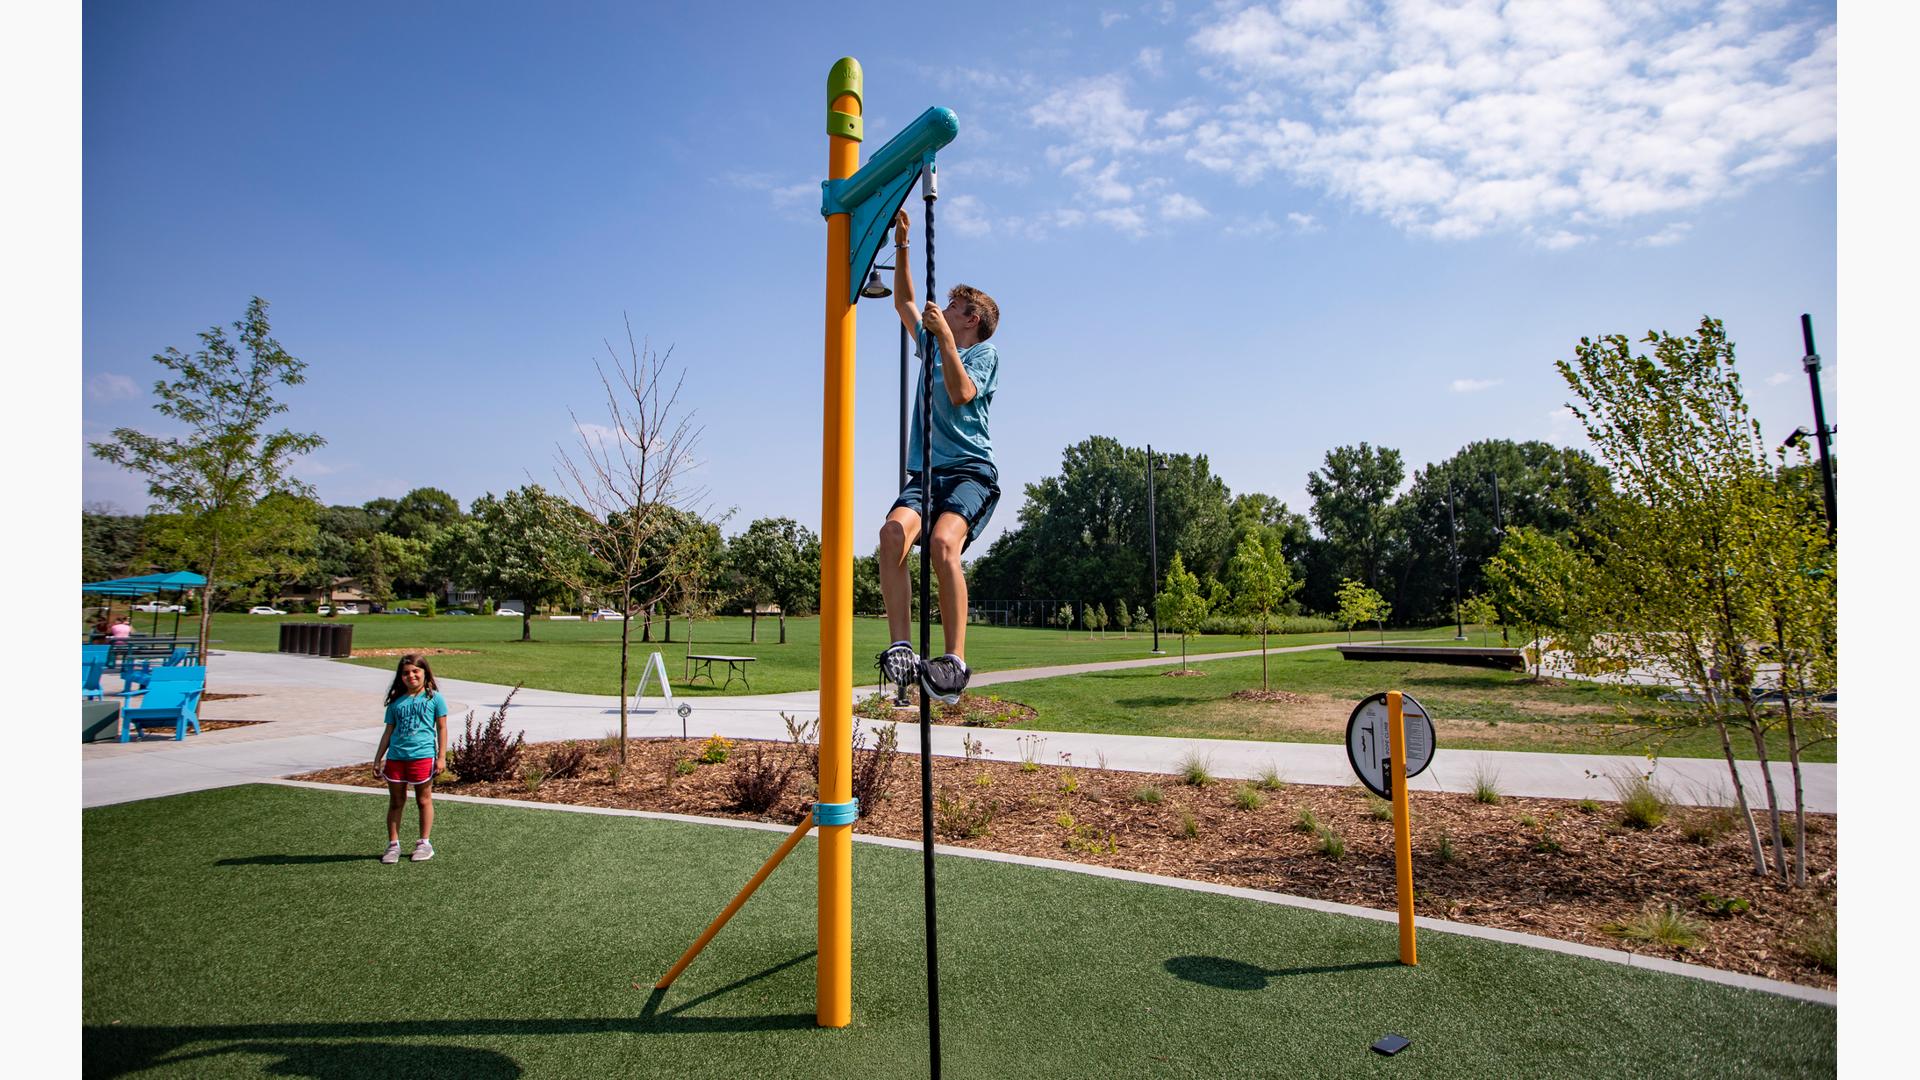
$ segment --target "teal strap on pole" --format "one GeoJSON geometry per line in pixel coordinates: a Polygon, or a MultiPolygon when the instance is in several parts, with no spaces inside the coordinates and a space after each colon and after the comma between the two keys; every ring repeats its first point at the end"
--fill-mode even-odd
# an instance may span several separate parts
{"type": "Polygon", "coordinates": [[[850,825],[858,819],[858,802],[857,798],[844,803],[817,803],[812,811],[816,825],[823,826],[850,825]]]}

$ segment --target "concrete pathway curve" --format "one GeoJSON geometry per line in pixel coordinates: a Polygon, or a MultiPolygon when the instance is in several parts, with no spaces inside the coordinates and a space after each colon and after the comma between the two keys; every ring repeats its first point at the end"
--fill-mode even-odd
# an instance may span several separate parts
{"type": "MultiPolygon", "coordinates": [[[[82,745],[83,806],[95,806],[267,779],[370,760],[381,733],[381,702],[392,675],[379,669],[317,658],[269,653],[215,653],[220,691],[248,696],[206,703],[203,718],[270,721],[191,736],[184,743],[160,738],[127,744],[101,743],[82,745]]],[[[1356,782],[1343,745],[936,727],[931,733],[934,754],[963,756],[962,740],[976,738],[992,761],[1020,761],[1026,755],[1051,766],[1068,757],[1075,766],[1173,773],[1188,754],[1206,759],[1216,777],[1251,778],[1272,765],[1291,783],[1346,785],[1356,782]]],[[[1412,782],[1417,790],[1471,791],[1480,775],[1492,777],[1503,795],[1613,799],[1611,780],[1648,771],[1642,757],[1460,750],[1441,747],[1429,769],[1412,782]]],[[[509,730],[525,730],[529,741],[603,737],[618,728],[618,698],[523,688],[509,712],[509,730]]],[[[783,713],[805,721],[817,715],[817,691],[683,700],[694,708],[685,730],[694,737],[717,733],[732,738],[784,738],[783,713]]],[[[1666,758],[1654,769],[1654,778],[1687,803],[1731,802],[1726,766],[1717,759],[1666,758]]],[[[509,687],[448,678],[441,681],[456,735],[470,710],[479,723],[506,697],[509,687]]],[[[1180,661],[1177,656],[975,674],[973,686],[1180,661]]],[[[679,735],[683,724],[657,696],[630,706],[629,733],[633,738],[679,735]]],[[[1837,810],[1837,765],[1815,764],[1803,767],[1808,810],[1825,813],[1837,810]]],[[[1758,764],[1742,762],[1751,801],[1761,800],[1758,764]]],[[[901,750],[918,754],[918,726],[901,724],[901,750]]],[[[1773,773],[1784,798],[1791,789],[1790,770],[1776,763],[1773,773]]],[[[1320,644],[1283,651],[1331,648],[1320,644]]]]}

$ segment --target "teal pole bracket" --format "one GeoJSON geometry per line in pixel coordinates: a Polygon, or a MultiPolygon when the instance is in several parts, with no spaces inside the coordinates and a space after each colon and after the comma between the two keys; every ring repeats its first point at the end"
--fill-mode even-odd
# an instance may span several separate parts
{"type": "Polygon", "coordinates": [[[819,826],[832,826],[853,824],[858,819],[858,802],[857,798],[844,803],[818,803],[814,808],[813,813],[815,824],[819,826]]]}
{"type": "Polygon", "coordinates": [[[850,277],[849,303],[857,302],[858,292],[876,260],[894,216],[923,170],[933,170],[935,152],[951,142],[959,133],[956,114],[943,107],[931,107],[873,154],[865,165],[847,179],[823,181],[822,215],[848,214],[852,216],[849,247],[850,277]]]}

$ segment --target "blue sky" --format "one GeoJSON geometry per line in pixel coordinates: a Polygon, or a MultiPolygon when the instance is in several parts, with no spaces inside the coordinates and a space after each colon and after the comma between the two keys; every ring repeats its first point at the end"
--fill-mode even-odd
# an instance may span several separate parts
{"type": "MultiPolygon", "coordinates": [[[[1414,469],[1488,436],[1579,444],[1553,364],[1585,334],[1691,330],[1705,312],[1727,321],[1757,415],[1775,439],[1810,420],[1797,317],[1814,315],[1833,423],[1846,362],[1836,312],[1836,18],[1830,3],[1311,3],[977,4],[925,31],[897,5],[854,7],[844,27],[776,5],[651,8],[569,5],[535,17],[508,5],[89,4],[84,17],[82,501],[144,508],[140,482],[86,455],[84,443],[122,425],[164,430],[151,408],[152,354],[266,297],[282,344],[311,365],[285,421],[329,440],[296,471],[329,503],[357,503],[430,483],[466,500],[533,480],[554,486],[554,448],[601,407],[592,364],[623,320],[685,368],[712,510],[819,522],[824,75],[841,54],[864,65],[870,150],[931,104],[954,108],[962,133],[941,156],[939,282],[979,285],[1000,302],[1002,374],[992,419],[1005,496],[987,540],[1015,522],[1023,485],[1057,470],[1061,448],[1092,433],[1208,456],[1234,492],[1266,491],[1305,511],[1305,478],[1330,447],[1363,440],[1399,448],[1414,469]]],[[[876,527],[894,483],[897,326],[885,301],[861,307],[856,503],[876,527]]]]}

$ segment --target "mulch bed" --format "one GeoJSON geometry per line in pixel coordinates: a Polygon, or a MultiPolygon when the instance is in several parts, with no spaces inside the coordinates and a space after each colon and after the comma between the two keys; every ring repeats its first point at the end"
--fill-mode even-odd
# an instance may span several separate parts
{"type": "Polygon", "coordinates": [[[1309,703],[1312,699],[1306,696],[1279,690],[1249,690],[1234,691],[1230,696],[1233,700],[1300,705],[1309,703]]]}
{"type": "MultiPolygon", "coordinates": [[[[1795,890],[1753,875],[1745,834],[1731,831],[1703,844],[1687,839],[1687,827],[1712,811],[1680,807],[1656,829],[1637,830],[1622,824],[1617,804],[1509,797],[1489,806],[1465,794],[1415,792],[1412,800],[1416,909],[1420,914],[1654,955],[1818,987],[1836,987],[1835,974],[1819,966],[1797,943],[1819,926],[1831,926],[1836,904],[1835,817],[1809,814],[1810,886],[1795,890]],[[1690,948],[1623,939],[1605,927],[1671,905],[1698,924],[1699,941],[1690,948]],[[1750,910],[1726,917],[1709,914],[1702,895],[1747,900],[1750,910]],[[1441,858],[1443,835],[1452,857],[1441,858]]],[[[1291,785],[1264,793],[1256,810],[1237,806],[1238,781],[1193,787],[1174,776],[1012,762],[934,758],[935,832],[942,843],[1269,890],[1392,911],[1396,905],[1392,822],[1373,815],[1374,801],[1362,788],[1291,785]],[[1299,827],[1303,811],[1345,840],[1342,858],[1322,853],[1320,837],[1299,827]],[[1157,805],[1136,797],[1148,785],[1161,794],[1157,805]]],[[[675,766],[699,755],[702,739],[630,741],[628,765],[613,778],[616,745],[590,744],[588,762],[576,779],[546,780],[533,792],[521,781],[443,783],[446,793],[795,823],[810,802],[812,763],[806,762],[769,814],[731,807],[727,781],[744,770],[756,745],[783,759],[789,744],[735,742],[727,760],[678,775],[675,766]]],[[[873,811],[856,826],[863,833],[918,840],[919,778],[915,759],[897,755],[873,811]]],[[[300,780],[380,787],[369,763],[301,775],[300,780]]],[[[544,761],[557,743],[527,745],[522,761],[544,761]]],[[[856,754],[856,777],[873,751],[856,754]]]]}
{"type": "MultiPolygon", "coordinates": [[[[1037,710],[1022,703],[1004,700],[992,695],[978,695],[963,693],[959,702],[952,704],[936,701],[930,718],[933,723],[952,726],[1003,727],[1035,719],[1038,715],[1037,710]]],[[[875,694],[860,702],[855,711],[857,716],[864,719],[918,724],[919,715],[919,687],[910,687],[907,692],[907,705],[895,705],[890,695],[875,694]]]]}

